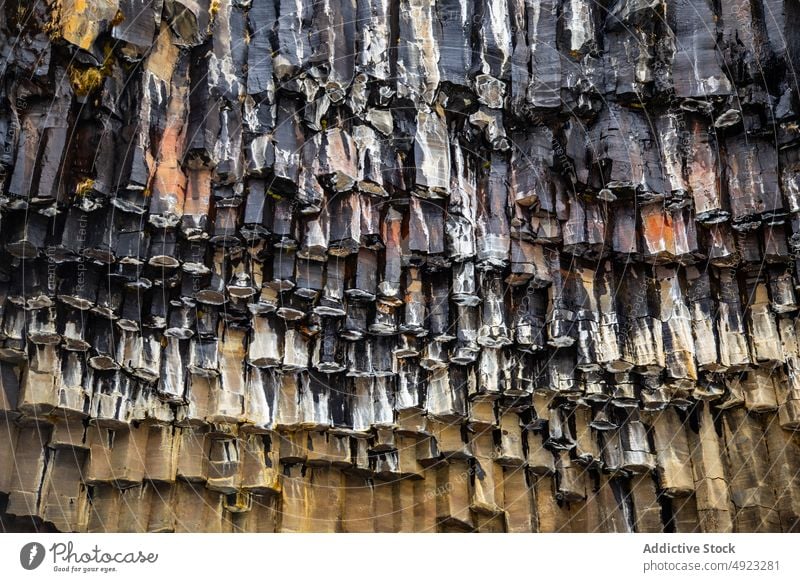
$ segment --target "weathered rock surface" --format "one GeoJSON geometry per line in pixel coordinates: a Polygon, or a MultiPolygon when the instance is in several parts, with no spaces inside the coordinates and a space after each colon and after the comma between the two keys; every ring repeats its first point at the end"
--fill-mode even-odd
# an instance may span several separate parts
{"type": "Polygon", "coordinates": [[[797,296],[800,249],[800,105],[792,64],[800,63],[800,7],[795,1],[624,0],[121,0],[5,1],[0,8],[0,477],[0,529],[79,531],[638,531],[800,531],[800,357],[797,296]]]}

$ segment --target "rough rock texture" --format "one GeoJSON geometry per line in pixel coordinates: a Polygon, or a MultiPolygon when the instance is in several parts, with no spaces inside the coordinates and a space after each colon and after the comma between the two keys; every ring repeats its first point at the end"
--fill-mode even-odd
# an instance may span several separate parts
{"type": "Polygon", "coordinates": [[[0,526],[4,530],[119,531],[796,531],[800,529],[800,357],[797,290],[800,253],[800,137],[795,66],[800,62],[800,6],[791,0],[53,0],[6,0],[0,9],[0,526]]]}

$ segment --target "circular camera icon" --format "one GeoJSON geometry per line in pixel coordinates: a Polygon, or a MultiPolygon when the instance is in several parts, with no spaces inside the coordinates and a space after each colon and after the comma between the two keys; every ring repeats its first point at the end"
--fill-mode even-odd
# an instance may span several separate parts
{"type": "Polygon", "coordinates": [[[37,542],[30,542],[23,546],[20,552],[20,563],[23,568],[27,570],[33,570],[39,567],[42,563],[45,557],[46,553],[44,546],[37,542]]]}

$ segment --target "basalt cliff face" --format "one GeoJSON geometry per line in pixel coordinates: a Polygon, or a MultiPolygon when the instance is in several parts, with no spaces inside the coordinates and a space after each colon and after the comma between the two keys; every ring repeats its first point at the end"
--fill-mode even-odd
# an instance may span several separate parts
{"type": "Polygon", "coordinates": [[[525,532],[798,531],[800,524],[800,353],[797,292],[800,251],[800,134],[796,66],[800,67],[800,4],[785,0],[5,0],[0,15],[0,529],[76,531],[488,531],[525,532]]]}

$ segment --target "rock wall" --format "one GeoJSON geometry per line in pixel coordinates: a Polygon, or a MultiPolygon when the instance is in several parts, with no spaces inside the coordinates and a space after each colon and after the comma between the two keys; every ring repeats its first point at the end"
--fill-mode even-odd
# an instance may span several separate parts
{"type": "Polygon", "coordinates": [[[800,526],[800,359],[797,292],[800,251],[800,135],[796,65],[800,60],[800,5],[790,0],[55,0],[5,0],[0,10],[0,523],[5,530],[116,531],[797,531],[800,526]]]}

